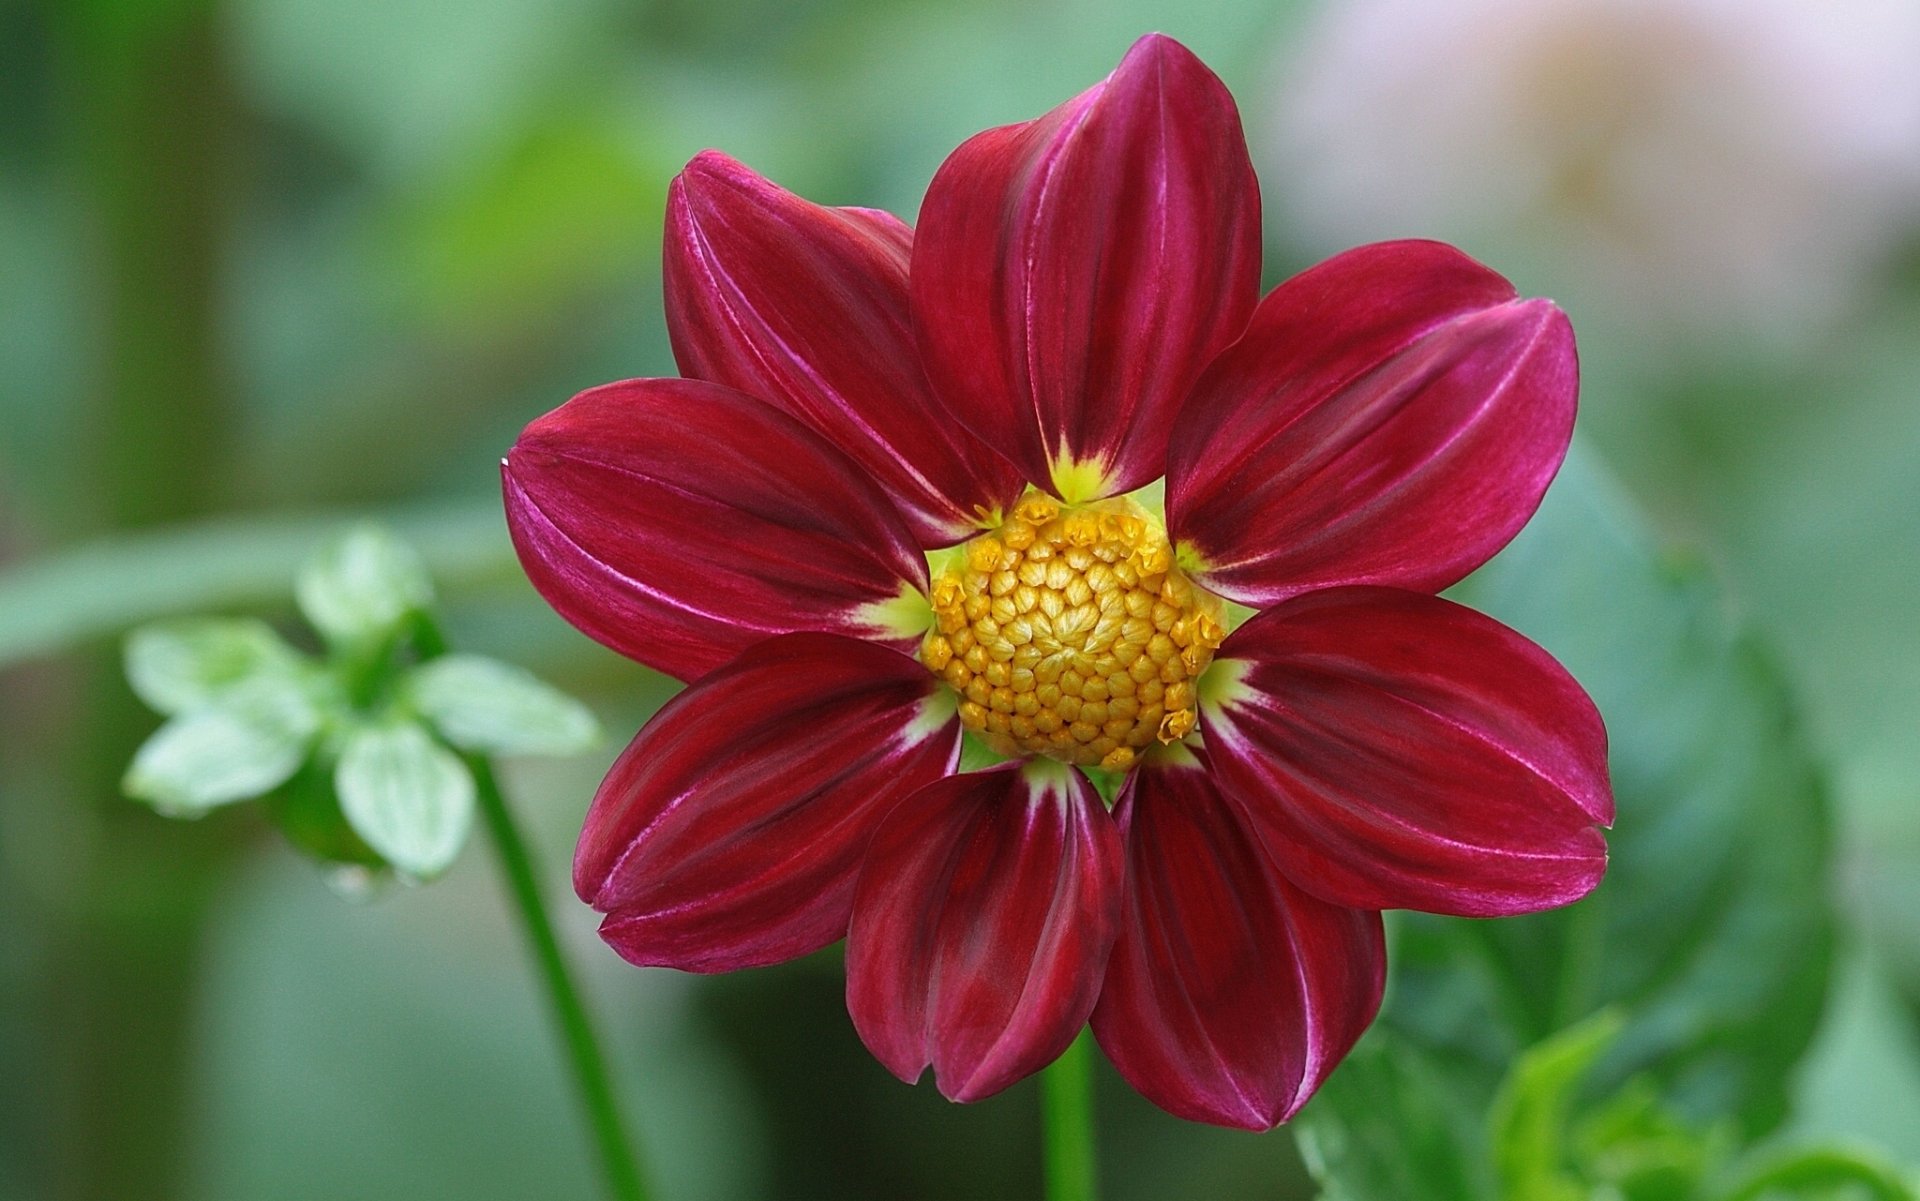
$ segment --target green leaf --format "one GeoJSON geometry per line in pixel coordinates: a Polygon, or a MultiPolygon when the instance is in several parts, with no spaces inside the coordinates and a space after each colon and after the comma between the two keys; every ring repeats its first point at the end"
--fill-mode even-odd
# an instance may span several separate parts
{"type": "Polygon", "coordinates": [[[296,597],[303,614],[333,645],[362,645],[389,637],[407,617],[429,604],[434,592],[419,555],[380,526],[365,523],[326,543],[304,565],[296,578],[296,597]]]}
{"type": "Polygon", "coordinates": [[[1493,1196],[1494,1160],[1483,1130],[1458,1118],[1488,1113],[1511,1067],[1529,1049],[1591,1014],[1612,1009],[1625,1019],[1610,1049],[1558,1047],[1563,1074],[1583,1052],[1596,1054],[1583,1095],[1616,1097],[1598,1110],[1543,1124],[1546,1060],[1521,1060],[1540,1097],[1504,1102],[1498,1157],[1506,1179],[1525,1178],[1542,1197],[1594,1180],[1628,1201],[1689,1201],[1730,1144],[1729,1118],[1751,1135],[1776,1125],[1784,1109],[1788,1071],[1806,1050],[1825,995],[1835,922],[1828,899],[1829,822],[1820,781],[1781,674],[1768,654],[1726,612],[1722,595],[1699,568],[1661,556],[1631,506],[1585,453],[1574,454],[1528,530],[1458,591],[1460,598],[1517,628],[1558,656],[1592,693],[1608,723],[1618,809],[1608,879],[1588,900],[1556,912],[1491,922],[1391,914],[1390,990],[1380,1023],[1296,1121],[1304,1153],[1329,1197],[1360,1201],[1432,1201],[1493,1196]]]}
{"type": "Polygon", "coordinates": [[[1618,1035],[1622,1022],[1617,1012],[1604,1011],[1534,1047],[1521,1056],[1495,1096],[1489,1118],[1489,1141],[1502,1196],[1519,1201],[1580,1201],[1588,1194],[1584,1184],[1573,1175],[1568,1164],[1569,1121],[1579,1083],[1618,1035]]]}
{"type": "Polygon", "coordinates": [[[287,780],[301,766],[323,721],[309,689],[294,681],[267,676],[226,690],[217,704],[172,717],[139,748],[122,782],[123,791],[172,816],[198,816],[210,808],[262,795],[287,780]]]}
{"type": "Polygon", "coordinates": [[[1703,1130],[1686,1124],[1663,1104],[1653,1080],[1641,1075],[1580,1120],[1574,1135],[1574,1153],[1588,1179],[1606,1181],[1623,1201],[1698,1201],[1702,1184],[1720,1169],[1736,1145],[1732,1121],[1718,1122],[1703,1130]]]}
{"type": "Polygon", "coordinates": [[[1864,1150],[1834,1147],[1821,1147],[1771,1154],[1716,1198],[1724,1201],[1916,1201],[1916,1186],[1912,1179],[1895,1166],[1864,1150]]]}
{"type": "MultiPolygon", "coordinates": [[[[1889,975],[1883,949],[1860,937],[1843,952],[1816,1042],[1796,1073],[1792,1127],[1796,1135],[1809,1140],[1840,1138],[1877,1146],[1904,1162],[1920,1163],[1920,1021],[1920,1009],[1903,999],[1889,975]]],[[[1870,923],[1866,929],[1877,936],[1881,927],[1870,923]]],[[[1920,914],[1920,905],[1906,913],[1920,914]]]]}
{"type": "Polygon", "coordinates": [[[600,728],[589,709],[516,666],[479,656],[457,654],[440,657],[415,669],[406,680],[404,696],[449,742],[466,750],[485,753],[565,755],[582,750],[597,742],[600,728]]]}
{"type": "Polygon", "coordinates": [[[348,734],[334,776],[342,813],[357,834],[398,871],[419,879],[431,878],[451,864],[466,838],[473,819],[475,784],[465,764],[416,724],[364,727],[348,734]]]}
{"type": "Polygon", "coordinates": [[[1735,1115],[1750,1136],[1776,1125],[1784,1112],[1788,1073],[1811,1039],[1826,990],[1834,921],[1829,898],[1829,822],[1822,784],[1781,672],[1766,649],[1727,616],[1721,593],[1698,566],[1662,557],[1620,493],[1586,455],[1574,454],[1533,522],[1511,546],[1459,590],[1462,599],[1508,623],[1552,651],[1591,692],[1608,723],[1618,809],[1607,879],[1591,898],[1561,911],[1488,923],[1409,915],[1395,940],[1396,992],[1386,1019],[1425,1042],[1478,1062],[1488,1086],[1518,1052],[1601,1007],[1618,1007],[1629,1017],[1618,1042],[1595,1076],[1605,1090],[1644,1070],[1696,1120],[1735,1115]]]}
{"type": "Polygon", "coordinates": [[[200,618],[142,627],[129,636],[125,650],[125,670],[134,692],[153,709],[169,716],[211,705],[237,686],[266,677],[294,678],[300,674],[306,661],[269,626],[255,619],[200,618]]]}
{"type": "Polygon", "coordinates": [[[1483,1201],[1493,1195],[1477,1118],[1485,1107],[1459,1088],[1460,1073],[1384,1026],[1376,1025],[1294,1120],[1292,1127],[1308,1170],[1322,1186],[1322,1201],[1483,1201]]]}

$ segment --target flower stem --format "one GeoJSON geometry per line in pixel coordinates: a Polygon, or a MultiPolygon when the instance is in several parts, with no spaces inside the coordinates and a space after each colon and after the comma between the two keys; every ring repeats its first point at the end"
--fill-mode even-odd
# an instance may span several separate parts
{"type": "MultiPolygon", "coordinates": [[[[552,920],[542,899],[531,856],[489,762],[481,755],[467,754],[462,756],[474,779],[478,807],[493,842],[528,939],[554,1015],[566,1045],[580,1099],[589,1117],[609,1194],[616,1201],[649,1201],[638,1156],[629,1138],[600,1043],[561,950],[552,920]]],[[[447,651],[444,637],[433,617],[421,612],[415,624],[415,646],[423,660],[437,657],[447,651]]]]}
{"type": "Polygon", "coordinates": [[[1041,1074],[1044,1142],[1045,1195],[1048,1201],[1096,1201],[1097,1191],[1093,1127],[1092,1038],[1084,1029],[1064,1054],[1041,1074]]]}
{"type": "Polygon", "coordinates": [[[599,1041],[562,955],[552,923],[541,898],[530,855],[488,762],[480,756],[467,756],[467,763],[475,779],[478,804],[513,894],[571,1060],[575,1082],[589,1115],[610,1195],[620,1201],[645,1201],[647,1195],[636,1154],[629,1140],[599,1041]]]}

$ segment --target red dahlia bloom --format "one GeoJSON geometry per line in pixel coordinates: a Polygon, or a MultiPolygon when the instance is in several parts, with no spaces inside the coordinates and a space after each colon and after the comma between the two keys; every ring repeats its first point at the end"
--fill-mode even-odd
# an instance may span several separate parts
{"type": "Polygon", "coordinates": [[[1487,559],[1528,520],[1565,453],[1575,412],[1576,352],[1564,314],[1445,245],[1406,241],[1354,249],[1259,296],[1259,196],[1233,102],[1217,77],[1171,39],[1138,42],[1110,78],[1043,117],[969,139],[934,176],[915,231],[883,212],[813,206],[713,151],[695,158],[671,188],[665,261],[668,322],[684,379],[630,380],[587,391],[528,427],[503,470],[511,531],[530,577],[560,613],[600,641],[691,684],[640,731],[593,799],[574,865],[578,894],[605,915],[602,936],[632,963],[711,972],[779,962],[847,937],[848,1009],[866,1045],[906,1081],[933,1065],[940,1090],[959,1101],[989,1095],[1050,1062],[1088,1021],[1111,1060],[1142,1093],[1179,1116],[1256,1129],[1287,1119],[1372,1021],[1383,986],[1383,907],[1490,917],[1565,904],[1601,879],[1611,807],[1601,720],[1578,684],[1542,650],[1492,620],[1433,595],[1487,559]],[[958,772],[963,730],[1009,761],[988,771],[958,772]],[[1085,772],[1119,782],[1111,814],[1085,772]],[[1153,492],[1125,495],[1165,475],[1164,520],[1153,492]]]}

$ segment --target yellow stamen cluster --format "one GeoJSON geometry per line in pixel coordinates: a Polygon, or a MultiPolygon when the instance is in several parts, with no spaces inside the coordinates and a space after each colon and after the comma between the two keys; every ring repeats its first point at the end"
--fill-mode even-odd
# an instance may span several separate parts
{"type": "Polygon", "coordinates": [[[1000,527],[965,544],[962,561],[933,581],[932,600],[936,623],[922,644],[921,661],[960,693],[960,719],[998,753],[1010,756],[1041,754],[1069,762],[1124,771],[1149,744],[1181,740],[1196,725],[1196,683],[1225,634],[1220,601],[1193,584],[1178,568],[1160,522],[1126,499],[1110,499],[1065,508],[1050,496],[1029,492],[1000,527]]]}

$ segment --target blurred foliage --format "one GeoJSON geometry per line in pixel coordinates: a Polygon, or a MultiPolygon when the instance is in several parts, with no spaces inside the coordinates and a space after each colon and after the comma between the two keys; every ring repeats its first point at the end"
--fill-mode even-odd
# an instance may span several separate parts
{"type": "MultiPolygon", "coordinates": [[[[1471,927],[1480,947],[1488,1008],[1518,1020],[1517,1046],[1529,1045],[1600,1006],[1622,1006],[1631,1017],[1615,1055],[1613,1079],[1644,1067],[1699,1113],[1736,1115],[1751,1134],[1777,1126],[1787,1106],[1788,1072],[1807,1046],[1821,1011],[1833,941],[1827,799],[1805,731],[1777,665],[1751,632],[1727,617],[1719,591],[1699,565],[1660,556],[1624,500],[1585,458],[1575,457],[1527,532],[1461,589],[1463,597],[1542,643],[1583,681],[1608,721],[1618,815],[1607,881],[1588,902],[1555,913],[1471,927]]],[[[1444,923],[1413,918],[1402,933],[1407,958],[1424,962],[1444,923]]],[[[1458,998],[1458,980],[1430,981],[1417,969],[1402,973],[1407,1014],[1421,1013],[1420,990],[1431,984],[1458,998]]],[[[1478,1036],[1436,1020],[1426,1027],[1435,1040],[1461,1044],[1478,1036]]]]}
{"type": "Polygon", "coordinates": [[[1403,1068],[1420,1060],[1421,1052],[1389,1032],[1375,1034],[1327,1108],[1304,1133],[1310,1163],[1324,1184],[1326,1201],[1467,1201],[1484,1198],[1506,1201],[1771,1201],[1915,1201],[1917,1186],[1908,1174],[1871,1151],[1841,1145],[1787,1146],[1742,1154],[1732,1122],[1694,1124],[1668,1106],[1650,1078],[1636,1078],[1607,1100],[1582,1102],[1598,1060],[1611,1049],[1623,1025],[1619,1012],[1603,1011],[1528,1049],[1515,1060],[1478,1124],[1437,1077],[1407,1077],[1403,1068]],[[1352,1077],[1358,1075],[1377,1090],[1363,1103],[1352,1077]],[[1484,1142],[1485,1154],[1461,1151],[1484,1142]],[[1393,1130],[1411,1142],[1390,1142],[1393,1130]]]}
{"type": "Polygon", "coordinates": [[[1601,1158],[1654,1159],[1650,1175],[1687,1175],[1672,1193],[1615,1181],[1625,1196],[1702,1196],[1707,1150],[1672,1141],[1680,1119],[1745,1142],[1777,1128],[1788,1109],[1793,1070],[1813,1038],[1825,998],[1835,930],[1829,899],[1829,826],[1825,792],[1778,670],[1750,635],[1727,617],[1719,592],[1698,566],[1659,555],[1625,499],[1586,454],[1575,453],[1533,522],[1508,549],[1455,591],[1545,645],[1584,682],[1607,720],[1618,813],[1607,879],[1590,898],[1557,912],[1494,922],[1396,914],[1388,1004],[1354,1071],[1341,1071],[1300,1118],[1322,1177],[1355,1198],[1464,1197],[1582,1198],[1589,1186],[1563,1179],[1559,1159],[1529,1145],[1566,1124],[1576,1082],[1617,1106],[1589,1120],[1619,1127],[1632,1147],[1609,1146],[1601,1158]],[[1418,1129],[1435,1145],[1413,1162],[1445,1167],[1396,1182],[1383,1154],[1396,1129],[1418,1129]],[[1580,1035],[1561,1032],[1584,1017],[1580,1035]]]}

